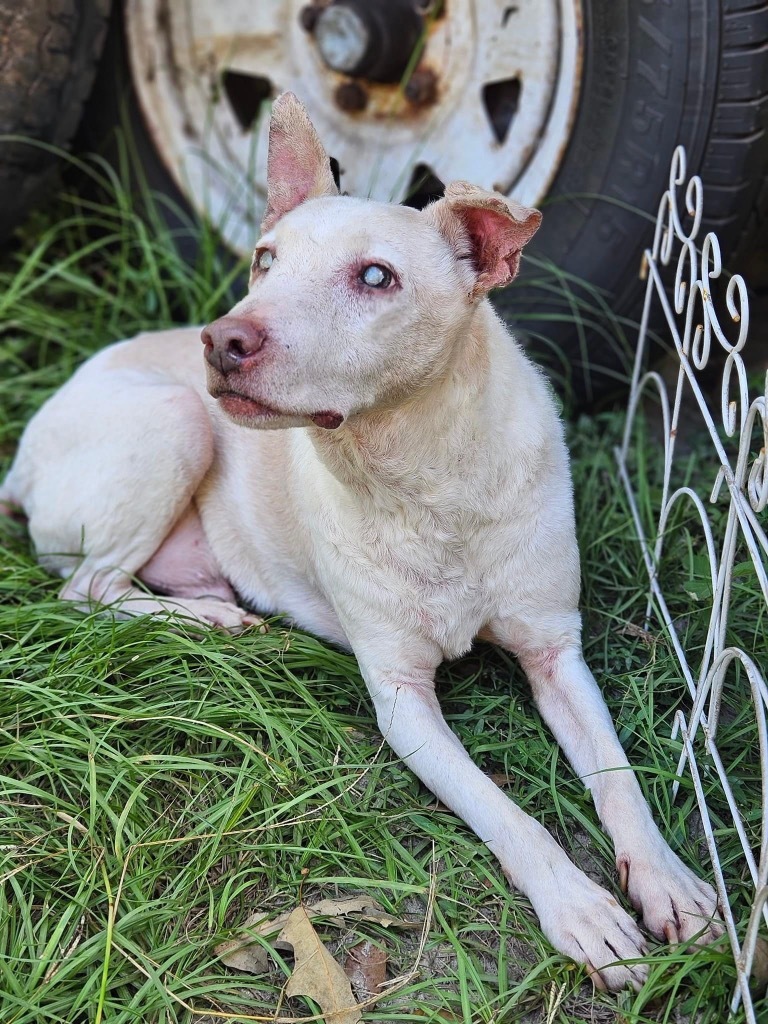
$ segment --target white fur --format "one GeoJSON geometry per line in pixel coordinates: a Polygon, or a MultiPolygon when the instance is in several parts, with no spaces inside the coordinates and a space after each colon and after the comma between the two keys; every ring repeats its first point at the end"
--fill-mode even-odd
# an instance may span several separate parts
{"type": "Polygon", "coordinates": [[[335,196],[303,113],[285,97],[276,108],[275,169],[294,166],[280,148],[304,138],[299,170],[271,190],[275,203],[256,251],[269,246],[276,258],[267,271],[254,270],[249,294],[212,330],[225,346],[229,324],[262,324],[268,339],[243,369],[226,377],[209,366],[209,387],[218,395],[225,386],[251,402],[230,417],[206,389],[198,328],[150,334],[107,348],[88,361],[29,424],[0,497],[23,506],[40,560],[67,579],[62,595],[80,601],[98,600],[125,612],[180,612],[236,630],[254,619],[229,597],[234,589],[244,607],[286,614],[296,623],[355,651],[385,738],[431,790],[465,820],[496,854],[511,882],[529,896],[553,945],[587,966],[599,986],[639,985],[647,973],[643,964],[611,966],[617,960],[642,957],[646,946],[637,926],[617,902],[576,868],[543,828],[517,808],[472,762],[443,719],[434,692],[434,672],[443,659],[463,655],[479,634],[518,654],[542,714],[595,799],[633,902],[657,938],[709,941],[721,932],[713,888],[697,879],[666,846],[651,817],[580,650],[579,571],[567,450],[549,388],[483,297],[483,283],[514,275],[521,246],[538,224],[538,215],[464,185],[424,212],[335,196]],[[399,287],[379,293],[361,289],[355,267],[380,262],[397,269],[399,287]],[[152,597],[134,583],[141,574],[164,583],[165,597],[152,597]],[[344,418],[337,430],[315,426],[313,416],[331,410],[344,418]],[[280,413],[268,421],[257,414],[264,404],[280,413]],[[303,429],[257,430],[263,424],[303,429]]]}

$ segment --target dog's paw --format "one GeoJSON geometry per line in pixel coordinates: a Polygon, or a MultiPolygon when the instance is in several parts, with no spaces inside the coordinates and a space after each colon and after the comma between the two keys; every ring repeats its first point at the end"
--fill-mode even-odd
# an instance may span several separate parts
{"type": "Polygon", "coordinates": [[[203,619],[215,628],[235,634],[251,629],[261,633],[266,633],[270,630],[268,624],[259,616],[249,612],[231,603],[214,599],[204,602],[207,607],[201,610],[203,619]]]}
{"type": "Polygon", "coordinates": [[[712,886],[698,878],[673,852],[667,845],[661,842],[648,852],[618,855],[617,860],[620,887],[627,893],[632,904],[642,915],[645,926],[659,940],[674,943],[705,945],[723,935],[724,925],[719,912],[717,895],[712,886]]]}
{"type": "Polygon", "coordinates": [[[549,940],[559,951],[585,966],[596,989],[617,991],[629,986],[639,991],[648,974],[648,965],[637,961],[646,956],[647,948],[644,938],[635,922],[609,893],[580,872],[575,872],[573,879],[563,885],[560,879],[543,906],[540,901],[535,904],[543,931],[549,940]]]}
{"type": "Polygon", "coordinates": [[[199,622],[208,627],[235,634],[252,629],[262,633],[269,632],[269,626],[262,618],[230,602],[214,597],[201,597],[199,598],[166,598],[155,602],[158,606],[155,612],[164,611],[175,617],[199,622]]]}

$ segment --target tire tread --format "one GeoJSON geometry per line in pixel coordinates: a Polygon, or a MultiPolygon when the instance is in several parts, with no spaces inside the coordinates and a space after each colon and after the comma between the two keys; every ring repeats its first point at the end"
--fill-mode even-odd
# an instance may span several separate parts
{"type": "Polygon", "coordinates": [[[723,6],[721,71],[718,81],[710,135],[699,172],[704,182],[707,225],[723,232],[724,251],[730,263],[735,264],[764,221],[768,210],[768,185],[765,178],[768,167],[768,3],[744,3],[739,0],[725,0],[723,6]],[[746,217],[739,213],[745,209],[750,211],[746,217]]]}
{"type": "Polygon", "coordinates": [[[0,0],[0,134],[27,136],[32,142],[6,140],[0,144],[0,196],[9,197],[0,207],[0,238],[5,237],[21,219],[47,183],[56,159],[48,149],[34,142],[65,148],[70,143],[77,129],[93,80],[107,29],[111,0],[28,0],[22,5],[16,0],[0,0]]]}

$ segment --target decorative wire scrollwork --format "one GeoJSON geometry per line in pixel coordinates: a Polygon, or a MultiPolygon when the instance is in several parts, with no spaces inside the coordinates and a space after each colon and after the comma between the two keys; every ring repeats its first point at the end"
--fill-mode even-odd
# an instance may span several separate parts
{"type": "Polygon", "coordinates": [[[768,923],[768,688],[758,662],[767,656],[766,627],[768,620],[768,546],[765,511],[768,501],[768,372],[760,383],[761,393],[750,399],[749,375],[743,354],[749,332],[749,300],[743,277],[724,275],[719,241],[712,231],[698,244],[704,197],[701,178],[687,175],[685,150],[679,146],[673,155],[668,186],[660,202],[652,247],[644,252],[641,274],[647,285],[623,442],[616,455],[649,576],[648,617],[654,610],[665,625],[691,697],[690,712],[677,711],[673,733],[682,737],[682,751],[677,770],[678,780],[688,771],[694,788],[737,971],[737,983],[730,1009],[734,1014],[742,1002],[748,1024],[758,1024],[748,984],[762,922],[768,923]],[[686,651],[681,623],[669,609],[674,599],[663,587],[665,543],[675,531],[670,527],[682,504],[687,507],[698,537],[699,561],[708,573],[707,594],[711,596],[706,635],[700,644],[686,651]],[[745,819],[744,794],[737,800],[718,742],[725,696],[735,696],[749,704],[749,715],[754,714],[754,757],[759,759],[760,792],[745,819]],[[644,511],[653,503],[653,523],[644,522],[637,495],[638,475],[634,470],[636,426],[654,398],[661,416],[663,466],[660,499],[651,503],[652,490],[645,488],[644,511]],[[688,482],[672,488],[688,453],[681,451],[681,425],[689,425],[692,408],[699,438],[709,436],[714,479],[707,503],[688,482]],[[755,649],[750,653],[732,639],[729,618],[734,599],[735,567],[740,580],[747,572],[757,584],[765,605],[756,617],[755,649]],[[658,372],[644,372],[650,317],[654,304],[660,304],[677,358],[675,391],[658,372]],[[737,923],[718,848],[717,833],[733,826],[743,850],[743,862],[728,865],[729,884],[740,875],[749,897],[749,912],[737,923]],[[714,370],[720,375],[720,407],[714,413],[707,398],[714,370]],[[725,803],[714,816],[706,793],[716,784],[725,803]],[[718,316],[713,296],[720,293],[724,309],[725,327],[718,316]],[[665,283],[669,266],[675,267],[670,288],[665,283]],[[709,384],[701,384],[704,369],[709,384]],[[727,687],[740,687],[736,696],[727,687]]]}

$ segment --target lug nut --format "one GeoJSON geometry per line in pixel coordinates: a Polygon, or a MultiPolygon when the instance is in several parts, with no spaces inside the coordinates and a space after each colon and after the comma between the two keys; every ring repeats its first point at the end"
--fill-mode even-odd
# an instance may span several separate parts
{"type": "Polygon", "coordinates": [[[313,32],[319,16],[321,12],[319,7],[315,4],[308,4],[301,9],[299,13],[299,21],[302,27],[309,33],[313,32]]]}
{"type": "Polygon", "coordinates": [[[348,81],[340,84],[335,91],[335,100],[339,108],[347,112],[360,112],[366,108],[368,101],[368,94],[364,87],[357,81],[348,81]]]}
{"type": "Polygon", "coordinates": [[[431,69],[427,68],[414,71],[404,89],[404,94],[409,101],[416,106],[425,106],[434,103],[437,98],[437,77],[431,69]]]}

